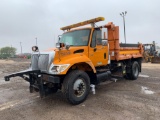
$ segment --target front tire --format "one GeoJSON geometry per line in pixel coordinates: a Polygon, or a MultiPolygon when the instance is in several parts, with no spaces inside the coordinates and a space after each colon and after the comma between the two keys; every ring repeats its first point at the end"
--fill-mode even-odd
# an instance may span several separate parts
{"type": "Polygon", "coordinates": [[[62,86],[62,91],[65,97],[71,104],[76,105],[82,103],[87,97],[89,93],[90,87],[90,79],[87,73],[83,71],[79,70],[74,70],[69,73],[68,73],[64,79],[62,86]]]}

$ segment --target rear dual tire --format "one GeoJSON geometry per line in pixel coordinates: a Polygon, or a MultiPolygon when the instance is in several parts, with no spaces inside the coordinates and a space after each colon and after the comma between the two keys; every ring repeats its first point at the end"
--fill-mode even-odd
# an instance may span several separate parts
{"type": "Polygon", "coordinates": [[[140,69],[139,65],[137,61],[133,61],[131,65],[131,66],[130,70],[131,69],[130,73],[126,73],[125,78],[131,80],[136,80],[138,77],[140,69]]]}

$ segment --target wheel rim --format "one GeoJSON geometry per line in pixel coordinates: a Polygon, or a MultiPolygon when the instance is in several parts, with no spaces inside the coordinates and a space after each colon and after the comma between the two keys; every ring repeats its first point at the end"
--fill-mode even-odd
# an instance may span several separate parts
{"type": "Polygon", "coordinates": [[[84,92],[85,94],[86,86],[84,80],[79,78],[80,79],[78,79],[75,81],[73,86],[74,94],[76,97],[80,97],[83,96],[84,92]]]}

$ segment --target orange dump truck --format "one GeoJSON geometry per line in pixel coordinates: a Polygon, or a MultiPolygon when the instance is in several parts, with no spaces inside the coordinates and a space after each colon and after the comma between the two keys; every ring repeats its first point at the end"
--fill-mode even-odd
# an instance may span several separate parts
{"type": "Polygon", "coordinates": [[[21,77],[30,83],[29,89],[31,93],[34,91],[39,91],[41,97],[45,96],[49,93],[57,92],[57,90],[61,90],[67,100],[72,104],[78,104],[82,102],[86,99],[88,95],[90,90],[90,86],[94,86],[105,80],[110,77],[112,73],[117,72],[121,72],[122,76],[127,79],[132,80],[136,80],[138,76],[141,71],[141,64],[143,51],[142,44],[119,44],[119,27],[114,25],[112,22],[102,26],[96,26],[95,22],[103,21],[104,19],[103,17],[99,17],[93,19],[82,22],[64,27],[61,28],[64,32],[59,38],[56,48],[52,48],[42,52],[39,51],[37,46],[32,47],[33,52],[31,60],[31,64],[30,68],[24,71],[19,72],[15,73],[5,76],[5,80],[9,81],[11,77],[21,76],[21,77]],[[88,24],[91,24],[91,27],[84,27],[88,24]]]}

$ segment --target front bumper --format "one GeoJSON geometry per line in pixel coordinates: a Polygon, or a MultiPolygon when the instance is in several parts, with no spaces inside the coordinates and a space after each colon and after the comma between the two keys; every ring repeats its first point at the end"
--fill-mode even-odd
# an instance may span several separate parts
{"type": "MultiPolygon", "coordinates": [[[[49,89],[51,88],[46,87],[46,83],[50,83],[48,84],[53,83],[55,85],[58,85],[60,82],[60,78],[59,76],[55,76],[44,73],[43,73],[39,70],[35,70],[29,69],[27,70],[22,71],[15,73],[11,74],[4,77],[5,81],[9,81],[11,79],[9,78],[20,76],[18,77],[22,77],[22,78],[30,83],[29,90],[30,88],[30,93],[33,93],[33,91],[39,91],[41,98],[42,98],[48,94],[49,92],[53,91],[53,88],[49,89]]],[[[55,87],[54,85],[55,88],[56,90],[57,88],[55,87]]]]}
{"type": "Polygon", "coordinates": [[[11,77],[17,77],[18,76],[23,78],[28,81],[30,80],[26,77],[23,75],[27,75],[35,73],[38,74],[40,73],[40,70],[36,70],[28,69],[23,71],[22,71],[10,74],[11,75],[4,76],[5,81],[9,81],[11,77]]]}
{"type": "Polygon", "coordinates": [[[38,77],[40,75],[42,80],[46,81],[47,82],[56,83],[60,83],[60,77],[46,74],[41,72],[40,70],[36,70],[28,69],[26,70],[15,73],[13,73],[4,77],[5,81],[9,81],[10,79],[10,78],[19,76],[20,77],[21,77],[25,80],[29,82],[31,81],[29,77],[26,76],[34,75],[38,77]]]}

